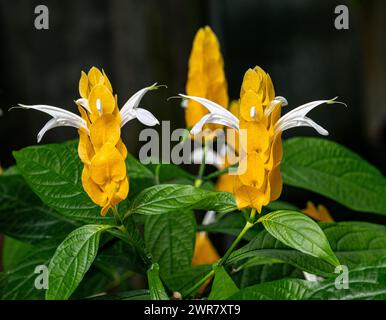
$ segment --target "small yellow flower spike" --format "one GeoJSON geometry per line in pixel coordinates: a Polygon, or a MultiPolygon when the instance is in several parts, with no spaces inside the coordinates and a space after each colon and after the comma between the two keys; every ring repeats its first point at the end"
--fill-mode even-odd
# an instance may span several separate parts
{"type": "MultiPolygon", "coordinates": [[[[223,58],[221,54],[220,47],[217,37],[209,26],[199,29],[194,39],[189,61],[188,76],[186,87],[186,93],[190,96],[199,96],[213,101],[223,106],[228,106],[229,102],[227,88],[227,83],[224,71],[224,67],[223,58]]],[[[207,109],[197,102],[189,99],[185,113],[186,127],[191,128],[207,113],[207,109]]],[[[217,125],[209,125],[208,128],[214,129],[220,127],[217,125]]]]}
{"type": "Polygon", "coordinates": [[[326,207],[320,204],[316,207],[315,206],[311,201],[308,201],[305,209],[301,210],[305,213],[312,218],[318,221],[327,222],[331,222],[335,220],[331,217],[330,213],[326,207]]]}
{"type": "Polygon", "coordinates": [[[156,83],[137,91],[119,110],[116,94],[114,97],[112,86],[105,72],[92,67],[87,74],[82,71],[79,83],[79,91],[81,98],[75,101],[78,107],[81,116],[61,108],[49,105],[28,105],[20,104],[14,108],[30,109],[44,112],[52,117],[40,131],[37,136],[39,143],[47,131],[57,127],[70,126],[78,129],[79,137],[78,154],[84,166],[82,174],[82,182],[84,189],[94,203],[102,207],[100,215],[105,216],[110,208],[114,207],[120,202],[126,198],[129,190],[129,180],[126,173],[125,159],[127,155],[127,150],[121,139],[121,128],[131,120],[135,119],[148,126],[153,126],[160,123],[152,113],[139,106],[140,101],[147,92],[158,88],[156,83]]]}
{"type": "Polygon", "coordinates": [[[121,139],[121,119],[116,99],[113,95],[111,84],[105,73],[94,67],[87,74],[82,72],[79,84],[79,92],[82,98],[88,100],[88,109],[78,103],[78,107],[82,117],[86,122],[90,134],[88,135],[82,128],[78,130],[80,136],[78,150],[79,156],[84,166],[82,177],[82,183],[85,191],[95,203],[102,207],[100,215],[105,216],[109,209],[116,205],[127,197],[129,189],[129,183],[126,171],[125,159],[128,152],[121,139]]]}
{"type": "Polygon", "coordinates": [[[195,248],[193,257],[192,261],[192,265],[212,264],[217,261],[220,258],[216,250],[210,240],[207,233],[205,232],[197,232],[196,235],[195,248]]]}
{"type": "Polygon", "coordinates": [[[262,206],[266,205],[280,196],[282,189],[282,181],[280,173],[280,164],[282,157],[282,150],[281,133],[275,130],[275,125],[280,117],[281,109],[281,102],[277,101],[273,106],[271,102],[275,99],[274,88],[270,77],[259,66],[249,70],[245,74],[240,93],[239,116],[240,125],[240,130],[245,129],[246,136],[241,135],[241,140],[246,139],[245,144],[241,143],[246,146],[245,155],[240,161],[239,171],[241,170],[239,175],[235,176],[234,187],[234,192],[238,208],[242,209],[247,207],[254,208],[261,213],[262,206]]]}

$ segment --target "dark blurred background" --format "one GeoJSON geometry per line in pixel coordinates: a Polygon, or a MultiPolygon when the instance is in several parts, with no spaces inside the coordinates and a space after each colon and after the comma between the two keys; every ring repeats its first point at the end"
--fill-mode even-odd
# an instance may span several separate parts
{"type": "MultiPolygon", "coordinates": [[[[122,104],[135,91],[155,82],[167,84],[168,88],[149,93],[141,104],[150,110],[161,120],[171,120],[173,128],[184,127],[184,115],[178,100],[166,101],[168,97],[184,91],[187,72],[187,63],[193,38],[198,28],[209,24],[218,35],[222,48],[231,99],[237,98],[243,75],[247,68],[259,65],[269,72],[274,82],[277,94],[287,97],[291,108],[313,100],[337,97],[348,104],[348,108],[339,105],[320,107],[311,116],[331,132],[329,138],[347,146],[386,173],[386,103],[384,93],[386,89],[386,1],[378,0],[355,1],[305,0],[118,0],[103,1],[48,0],[0,0],[0,107],[3,111],[0,120],[0,163],[5,168],[15,163],[11,152],[36,143],[36,134],[50,117],[40,112],[8,109],[18,103],[33,104],[42,103],[63,107],[76,112],[73,100],[78,98],[78,82],[81,70],[87,70],[94,65],[106,71],[122,104]],[[34,26],[35,6],[45,4],[49,10],[49,30],[37,30],[34,26]],[[345,4],[349,9],[349,30],[337,30],[334,25],[336,5],[345,4]]],[[[307,200],[326,204],[336,219],[371,219],[358,213],[352,218],[349,210],[319,196],[290,188],[285,188],[284,198],[304,207],[307,200]]],[[[130,152],[136,155],[141,145],[137,137],[144,125],[132,120],[122,132],[130,152]]],[[[43,143],[60,142],[78,136],[74,128],[60,128],[49,131],[43,139],[43,143]]],[[[316,134],[309,127],[287,131],[285,137],[316,134]]]]}

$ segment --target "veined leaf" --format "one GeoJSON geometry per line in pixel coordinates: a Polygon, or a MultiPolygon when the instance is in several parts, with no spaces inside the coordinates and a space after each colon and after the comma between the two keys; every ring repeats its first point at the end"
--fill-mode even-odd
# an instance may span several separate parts
{"type": "Polygon", "coordinates": [[[183,212],[181,211],[160,215],[148,216],[145,223],[145,229],[144,234],[146,247],[152,257],[152,261],[156,262],[160,265],[161,276],[172,274],[191,265],[193,255],[196,227],[196,222],[193,212],[188,210],[183,212]]]}
{"type": "MultiPolygon", "coordinates": [[[[369,264],[374,263],[382,257],[386,255],[386,237],[385,233],[386,227],[367,223],[353,222],[343,222],[335,223],[320,223],[320,225],[328,240],[332,249],[342,265],[346,265],[351,269],[360,264],[367,263],[369,264]]],[[[230,257],[227,264],[239,265],[258,256],[275,258],[288,263],[302,270],[326,277],[330,277],[334,275],[334,267],[330,264],[322,260],[292,249],[273,237],[266,231],[262,231],[249,243],[243,247],[235,251],[230,257]]]]}
{"type": "Polygon", "coordinates": [[[307,254],[322,259],[335,266],[339,265],[339,261],[334,254],[324,233],[317,223],[303,213],[292,211],[281,210],[273,212],[261,217],[258,221],[262,222],[266,230],[273,236],[288,246],[307,254]]]}
{"type": "Polygon", "coordinates": [[[158,264],[153,264],[149,270],[147,272],[151,300],[169,300],[169,298],[164,288],[161,280],[159,276],[159,268],[158,264]]]}
{"type": "Polygon", "coordinates": [[[284,183],[293,186],[298,187],[316,192],[332,199],[344,205],[353,210],[376,213],[386,215],[386,179],[378,170],[356,154],[344,147],[334,142],[318,138],[306,138],[300,137],[287,140],[284,144],[284,158],[281,165],[281,171],[284,183]]]}
{"type": "Polygon", "coordinates": [[[25,257],[29,255],[31,251],[33,251],[35,247],[32,245],[15,239],[8,236],[5,236],[3,240],[2,256],[3,270],[7,271],[19,265],[20,261],[21,263],[25,257]]]}
{"type": "Polygon", "coordinates": [[[148,215],[163,214],[174,211],[194,209],[213,210],[220,213],[230,212],[236,209],[234,198],[230,193],[220,192],[212,192],[187,185],[169,184],[165,184],[163,185],[157,185],[143,190],[133,201],[129,212],[148,215]]]}
{"type": "Polygon", "coordinates": [[[75,228],[75,224],[60,218],[59,214],[42,203],[41,201],[32,191],[21,176],[16,175],[0,176],[0,232],[20,240],[31,243],[52,242],[58,243],[72,230],[75,228]]]}
{"type": "Polygon", "coordinates": [[[384,300],[386,297],[386,284],[385,280],[386,270],[386,265],[383,259],[375,265],[363,265],[349,271],[347,279],[346,288],[343,285],[340,279],[332,278],[324,280],[320,282],[310,282],[305,280],[295,279],[284,279],[260,284],[245,288],[230,297],[230,299],[241,300],[298,300],[319,299],[328,300],[326,299],[340,300],[365,299],[384,300]],[[337,283],[343,287],[336,287],[336,281],[337,283]]]}
{"type": "Polygon", "coordinates": [[[220,267],[215,270],[215,275],[211,291],[209,296],[209,300],[224,300],[228,298],[234,294],[239,291],[239,290],[236,285],[231,278],[227,273],[224,268],[225,267],[220,267]]]}
{"type": "Polygon", "coordinates": [[[45,246],[40,245],[39,247],[31,246],[29,252],[23,258],[19,260],[17,264],[13,264],[10,269],[3,273],[3,283],[1,289],[1,300],[21,300],[44,299],[45,289],[38,289],[35,285],[35,281],[40,274],[41,273],[35,273],[35,268],[41,265],[47,266],[54,251],[56,246],[51,245],[45,246]]]}
{"type": "Polygon", "coordinates": [[[98,249],[100,236],[102,232],[111,227],[107,225],[85,225],[71,232],[66,238],[58,247],[49,264],[49,287],[46,293],[46,299],[68,299],[81,281],[87,271],[90,267],[96,256],[98,249]]]}
{"type": "Polygon", "coordinates": [[[105,223],[113,222],[113,217],[100,217],[100,207],[93,203],[83,189],[81,181],[82,165],[77,152],[77,141],[72,141],[62,144],[52,144],[28,147],[13,153],[16,160],[18,168],[25,179],[34,192],[38,195],[45,204],[54,209],[66,217],[90,223],[101,221],[105,223]]]}
{"type": "Polygon", "coordinates": [[[181,293],[190,288],[208,273],[212,269],[212,265],[199,265],[195,266],[190,266],[186,268],[178,270],[176,272],[169,274],[163,274],[163,279],[167,285],[170,291],[177,291],[181,293]]]}

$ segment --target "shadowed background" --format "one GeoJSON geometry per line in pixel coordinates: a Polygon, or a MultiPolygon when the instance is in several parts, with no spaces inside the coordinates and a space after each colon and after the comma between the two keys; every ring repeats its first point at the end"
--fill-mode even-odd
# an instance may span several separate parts
{"type": "MultiPolygon", "coordinates": [[[[151,92],[144,98],[142,105],[152,111],[160,120],[170,120],[173,128],[184,127],[184,114],[178,100],[166,101],[168,97],[184,92],[187,70],[187,63],[193,38],[198,28],[207,24],[211,26],[219,37],[223,52],[231,99],[237,99],[243,75],[247,68],[259,65],[271,74],[278,95],[285,96],[289,102],[288,110],[309,101],[336,97],[348,104],[348,108],[338,105],[320,107],[312,113],[312,118],[330,131],[330,139],[346,145],[386,173],[386,103],[383,95],[386,85],[386,2],[381,0],[354,1],[298,0],[199,0],[195,1],[163,0],[60,1],[0,0],[0,107],[3,111],[0,120],[0,161],[3,168],[15,164],[11,152],[36,143],[36,134],[50,117],[37,111],[7,110],[18,103],[33,104],[43,103],[61,107],[77,112],[73,100],[78,98],[78,83],[81,70],[87,70],[94,65],[105,70],[122,105],[134,92],[152,83],[167,84],[168,88],[151,92]],[[49,8],[49,30],[35,30],[34,25],[34,8],[41,3],[49,8]],[[336,30],[334,9],[340,3],[349,7],[349,30],[336,30]]],[[[286,186],[283,197],[304,208],[307,199],[326,204],[336,219],[362,219],[379,222],[381,218],[356,213],[353,218],[350,211],[320,196],[286,186]]],[[[137,156],[141,144],[138,140],[139,131],[145,127],[135,120],[124,127],[122,134],[130,152],[137,156]]],[[[58,128],[48,132],[41,143],[61,142],[76,137],[78,133],[72,128],[58,128]]],[[[287,131],[284,137],[303,135],[311,136],[316,135],[310,127],[287,131]]]]}

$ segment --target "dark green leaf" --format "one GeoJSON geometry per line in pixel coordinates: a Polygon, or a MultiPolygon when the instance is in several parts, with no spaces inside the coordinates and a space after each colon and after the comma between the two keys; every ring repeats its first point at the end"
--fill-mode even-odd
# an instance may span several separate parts
{"type": "Polygon", "coordinates": [[[75,225],[61,218],[56,212],[45,205],[40,200],[32,191],[21,176],[14,175],[8,176],[0,176],[0,232],[1,232],[17,239],[31,243],[50,242],[58,243],[72,230],[74,229],[75,225]]]}
{"type": "MultiPolygon", "coordinates": [[[[339,260],[341,264],[346,265],[351,268],[364,263],[374,263],[383,256],[386,255],[386,237],[385,233],[386,227],[367,223],[351,222],[342,222],[338,223],[322,223],[320,226],[325,234],[332,248],[339,260]]],[[[334,267],[326,262],[288,247],[270,235],[266,230],[258,234],[251,242],[233,253],[228,261],[229,264],[234,264],[238,265],[256,257],[269,257],[278,259],[288,263],[299,269],[312,273],[328,277],[333,274],[334,267]]]]}
{"type": "Polygon", "coordinates": [[[215,270],[215,275],[211,291],[208,299],[211,300],[224,300],[228,298],[234,294],[239,290],[231,278],[227,273],[224,268],[225,267],[220,267],[215,270]]]}
{"type": "Polygon", "coordinates": [[[28,254],[23,257],[16,265],[12,265],[12,268],[6,271],[3,275],[3,281],[4,281],[1,292],[2,294],[1,299],[5,300],[44,299],[45,289],[37,289],[35,285],[35,281],[40,274],[35,272],[36,267],[42,265],[48,266],[48,264],[52,255],[55,250],[55,246],[49,245],[51,246],[42,246],[38,247],[32,246],[28,254]]]}
{"type": "Polygon", "coordinates": [[[281,210],[273,212],[261,217],[258,221],[262,222],[266,230],[273,236],[288,246],[302,252],[321,259],[335,266],[339,265],[339,261],[334,254],[324,233],[317,223],[303,213],[292,211],[281,210]]]}
{"type": "Polygon", "coordinates": [[[131,213],[136,213],[150,215],[162,214],[175,211],[193,209],[213,210],[220,213],[229,212],[235,210],[236,207],[233,195],[223,192],[212,192],[193,187],[188,185],[165,184],[163,185],[157,185],[143,190],[133,201],[130,210],[131,213]]]}
{"type": "Polygon", "coordinates": [[[107,225],[85,225],[75,230],[68,235],[64,241],[60,244],[50,262],[49,267],[49,287],[46,293],[46,299],[68,299],[73,292],[77,287],[90,267],[96,256],[98,249],[100,237],[102,232],[111,227],[107,225]]]}
{"type": "Polygon", "coordinates": [[[332,199],[354,210],[382,214],[386,214],[386,179],[378,170],[356,154],[344,147],[334,142],[318,138],[294,138],[287,140],[284,144],[284,157],[281,167],[281,171],[285,185],[286,184],[316,192],[332,199]]]}
{"type": "Polygon", "coordinates": [[[72,141],[67,143],[44,145],[28,147],[14,153],[18,167],[21,173],[35,193],[40,197],[45,204],[57,211],[65,217],[83,221],[89,223],[94,223],[98,221],[102,221],[106,223],[114,220],[110,217],[100,217],[100,207],[93,203],[89,197],[85,192],[81,183],[82,165],[77,152],[77,141],[72,141]]]}
{"type": "Polygon", "coordinates": [[[149,270],[147,272],[151,300],[169,300],[169,298],[165,290],[161,280],[159,276],[159,268],[158,264],[153,264],[149,270]]]}
{"type": "MultiPolygon", "coordinates": [[[[320,282],[310,282],[305,280],[295,279],[284,279],[276,281],[263,283],[242,289],[237,293],[231,296],[230,299],[241,300],[296,300],[319,299],[325,300],[329,299],[338,300],[366,299],[383,300],[386,298],[386,262],[382,260],[374,266],[370,265],[361,266],[349,271],[348,278],[348,288],[337,288],[335,283],[336,279],[334,278],[327,279],[320,282]]],[[[336,276],[340,275],[337,272],[336,276]]],[[[342,282],[338,281],[339,285],[342,282]]]]}
{"type": "Polygon", "coordinates": [[[145,230],[144,234],[146,247],[152,257],[152,261],[157,262],[160,267],[161,275],[174,273],[191,265],[193,255],[196,227],[196,223],[194,215],[190,210],[183,212],[173,212],[168,214],[160,215],[148,216],[145,223],[145,230]]]}

